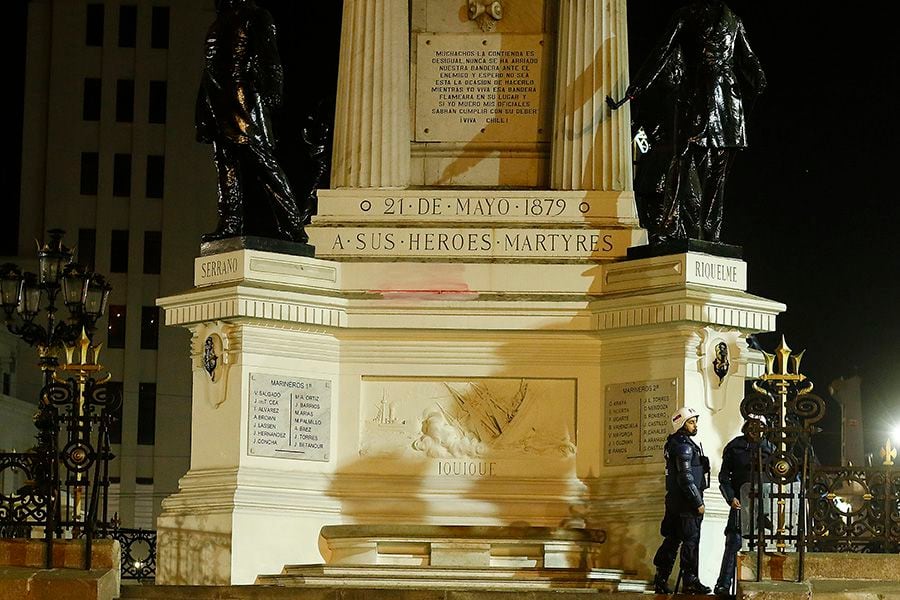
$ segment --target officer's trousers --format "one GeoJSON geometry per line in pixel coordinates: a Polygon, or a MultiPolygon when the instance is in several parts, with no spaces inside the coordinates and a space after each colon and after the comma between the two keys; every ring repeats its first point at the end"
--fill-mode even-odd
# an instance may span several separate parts
{"type": "Polygon", "coordinates": [[[662,579],[667,579],[671,573],[680,547],[681,551],[681,560],[680,567],[684,584],[692,583],[698,580],[699,555],[699,544],[702,520],[702,516],[693,512],[688,513],[671,511],[667,508],[660,528],[660,532],[664,539],[656,553],[654,560],[658,576],[662,579]]]}

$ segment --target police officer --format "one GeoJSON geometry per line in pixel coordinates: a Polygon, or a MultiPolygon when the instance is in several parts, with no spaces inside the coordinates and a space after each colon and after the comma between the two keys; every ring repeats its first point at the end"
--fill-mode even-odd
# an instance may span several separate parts
{"type": "MultiPolygon", "coordinates": [[[[719,477],[719,490],[731,509],[725,531],[726,541],[719,576],[714,589],[717,596],[730,596],[734,579],[736,564],[736,556],[742,545],[742,520],[742,512],[741,493],[742,487],[750,483],[759,445],[758,427],[753,427],[756,420],[763,428],[766,424],[765,417],[758,415],[748,415],[742,428],[742,435],[731,440],[723,450],[723,459],[719,477]]],[[[762,443],[763,464],[771,451],[771,444],[764,439],[762,443]]]]}
{"type": "Polygon", "coordinates": [[[654,582],[656,593],[671,594],[668,582],[680,545],[681,549],[681,571],[683,578],[683,593],[708,594],[712,590],[700,582],[698,574],[700,530],[704,511],[703,490],[708,487],[709,462],[698,445],[691,439],[697,434],[699,414],[693,408],[685,407],[675,412],[672,417],[673,432],[667,439],[664,450],[666,465],[666,483],[665,514],[659,530],[664,539],[653,560],[657,570],[654,582]]]}

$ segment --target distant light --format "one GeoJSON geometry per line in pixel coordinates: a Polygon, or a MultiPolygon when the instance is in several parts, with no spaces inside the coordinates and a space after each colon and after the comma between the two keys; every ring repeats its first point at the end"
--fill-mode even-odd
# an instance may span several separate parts
{"type": "Polygon", "coordinates": [[[891,439],[896,445],[900,445],[900,422],[899,424],[894,425],[890,432],[891,439]]]}

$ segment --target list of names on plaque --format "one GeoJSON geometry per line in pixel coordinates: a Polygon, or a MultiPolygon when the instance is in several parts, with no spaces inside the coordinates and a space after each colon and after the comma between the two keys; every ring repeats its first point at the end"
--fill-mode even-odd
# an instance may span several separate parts
{"type": "Polygon", "coordinates": [[[248,454],[255,456],[276,457],[322,461],[328,461],[330,453],[331,381],[325,380],[255,373],[250,375],[248,423],[248,454]]]}
{"type": "Polygon", "coordinates": [[[542,100],[543,36],[522,34],[419,34],[418,39],[416,102],[416,140],[424,141],[524,142],[547,139],[543,124],[546,114],[542,100]]]}
{"type": "Polygon", "coordinates": [[[677,379],[664,379],[649,381],[607,385],[605,408],[606,440],[605,465],[610,466],[656,462],[662,462],[662,449],[670,432],[670,416],[677,408],[677,379]]]}

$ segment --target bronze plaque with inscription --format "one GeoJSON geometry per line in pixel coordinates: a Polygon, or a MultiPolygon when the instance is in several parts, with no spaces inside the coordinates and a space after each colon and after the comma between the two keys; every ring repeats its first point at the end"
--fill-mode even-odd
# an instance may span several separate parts
{"type": "Polygon", "coordinates": [[[415,140],[422,142],[534,142],[548,139],[549,129],[545,124],[550,100],[542,94],[544,36],[529,34],[420,34],[418,38],[416,69],[416,115],[415,140]]]}
{"type": "Polygon", "coordinates": [[[662,450],[670,431],[670,416],[677,408],[677,379],[661,379],[608,385],[606,389],[605,406],[605,433],[606,445],[603,463],[607,466],[663,462],[662,450]]]}

